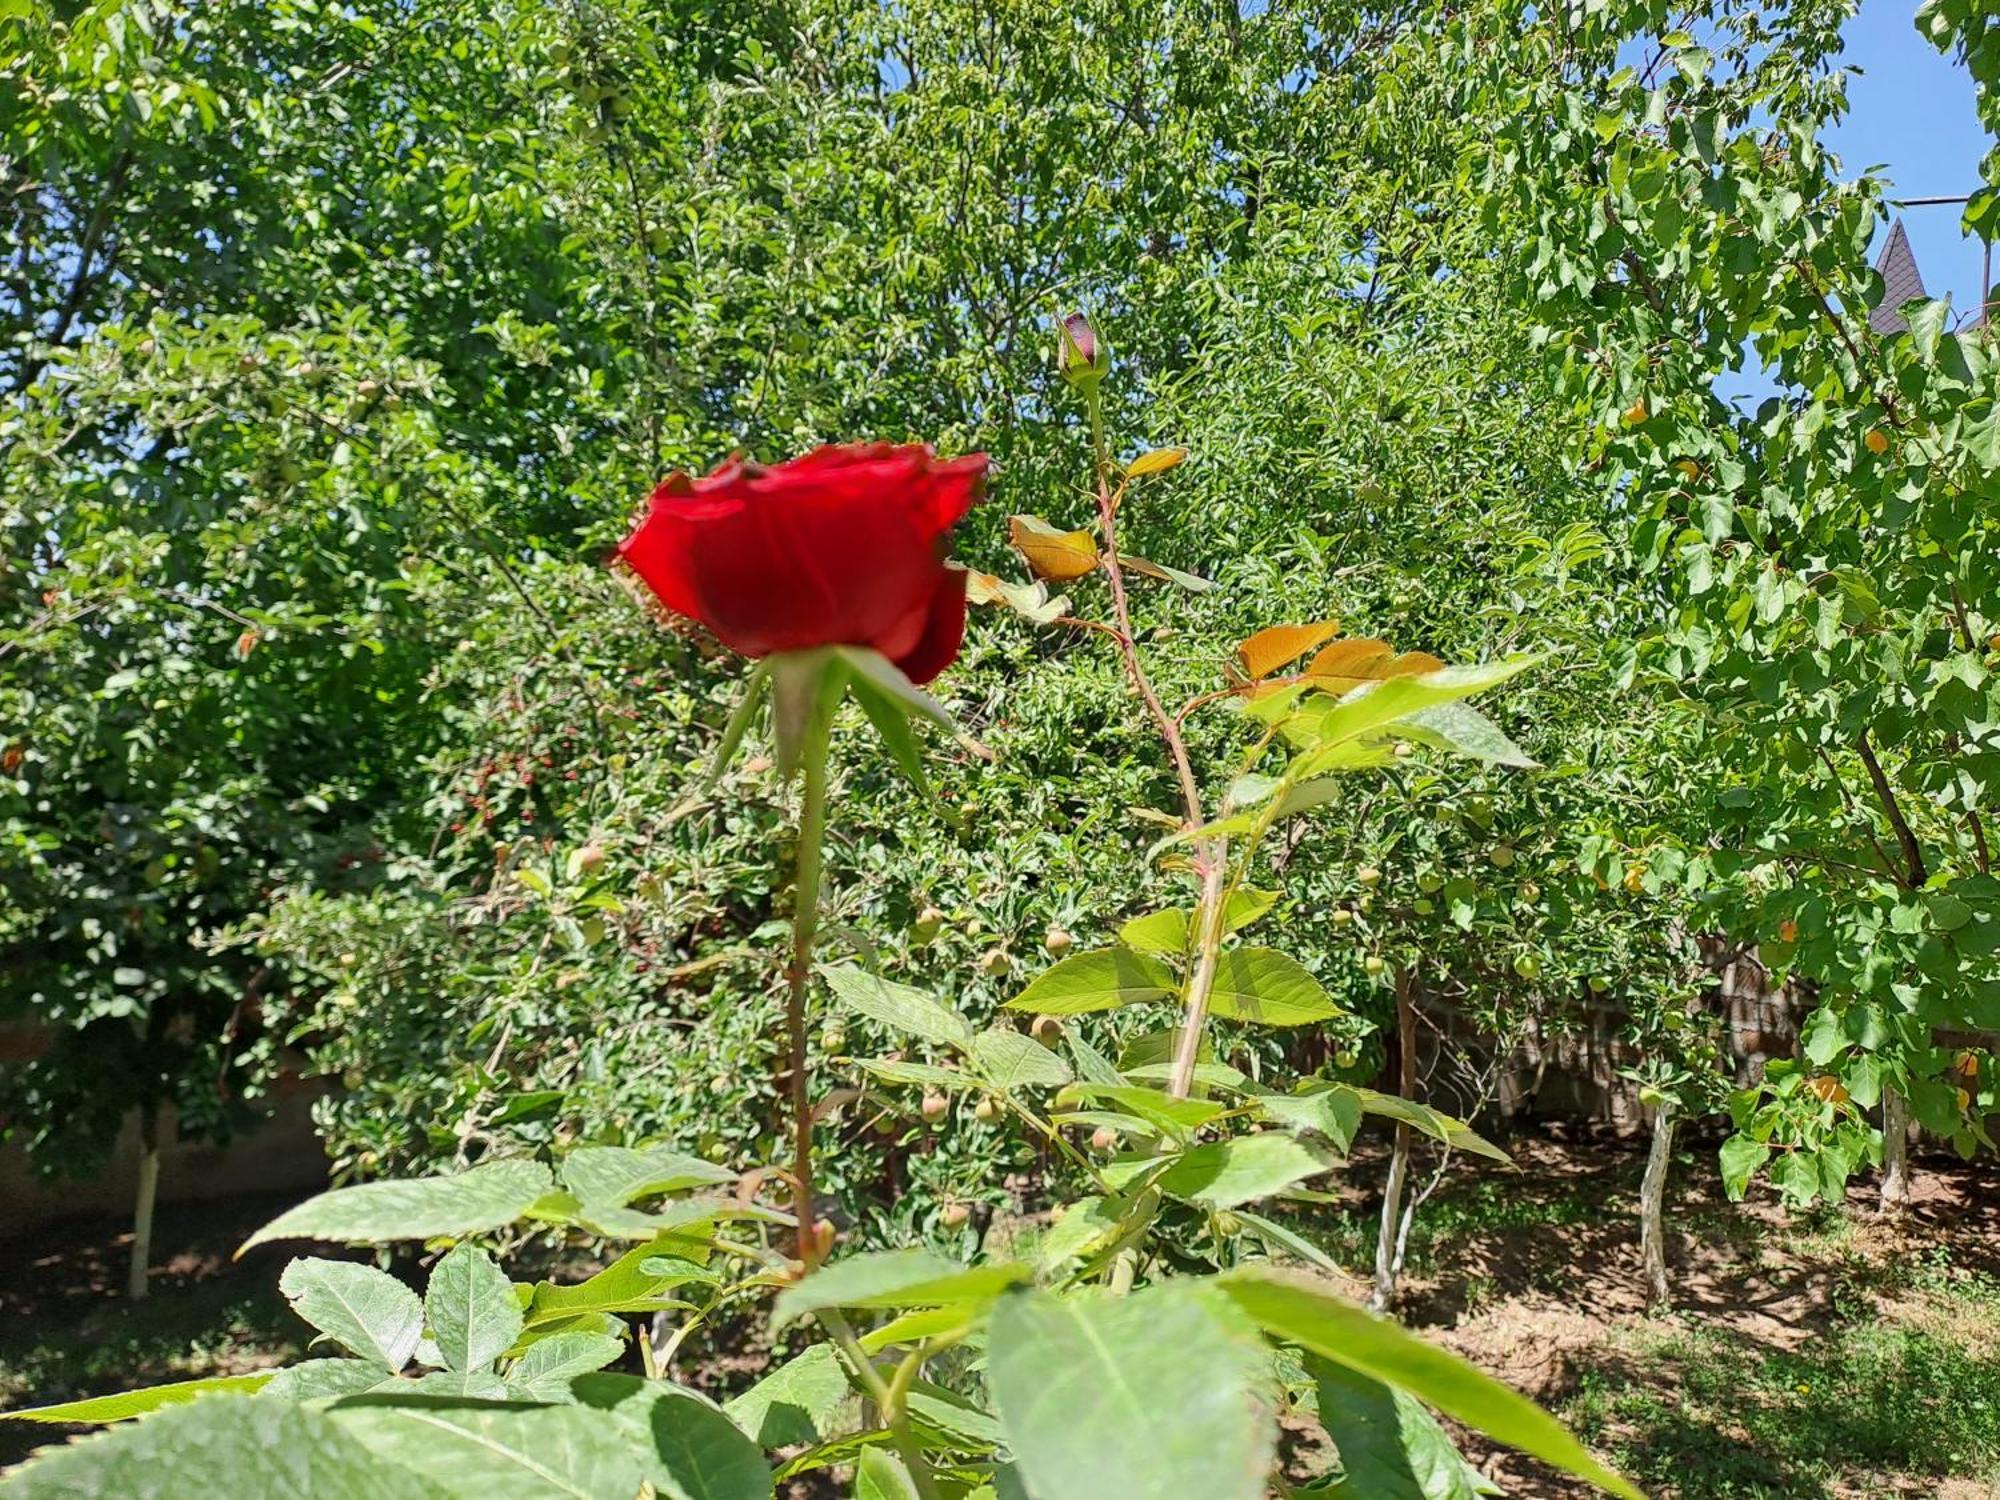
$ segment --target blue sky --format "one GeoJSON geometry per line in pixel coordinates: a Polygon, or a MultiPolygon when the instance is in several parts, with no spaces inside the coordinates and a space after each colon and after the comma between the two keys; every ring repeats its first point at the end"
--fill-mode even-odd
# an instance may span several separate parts
{"type": "MultiPolygon", "coordinates": [[[[1845,61],[1863,71],[1849,80],[1850,115],[1829,139],[1851,177],[1870,165],[1884,165],[1897,198],[1966,194],[1979,185],[1979,164],[1990,144],[1976,118],[1972,78],[1965,66],[1935,50],[1913,25],[1918,0],[1864,0],[1845,34],[1845,61]]],[[[1959,206],[1891,210],[1902,213],[1915,257],[1931,296],[1950,291],[1956,310],[1976,306],[1980,298],[1983,246],[1961,234],[1959,206]]]]}

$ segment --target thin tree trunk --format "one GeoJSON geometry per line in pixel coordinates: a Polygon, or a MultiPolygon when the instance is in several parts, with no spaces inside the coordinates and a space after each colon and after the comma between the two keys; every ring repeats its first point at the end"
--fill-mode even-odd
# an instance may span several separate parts
{"type": "Polygon", "coordinates": [[[1907,1162],[1909,1118],[1907,1100],[1894,1088],[1884,1088],[1882,1094],[1883,1130],[1883,1163],[1880,1193],[1880,1211],[1888,1215],[1900,1215],[1908,1209],[1910,1201],[1910,1187],[1907,1162]]]}
{"type": "MultiPolygon", "coordinates": [[[[1411,1127],[1399,1122],[1395,1129],[1394,1144],[1381,1213],[1375,1268],[1375,1282],[1369,1305],[1379,1312],[1388,1310],[1395,1298],[1409,1226],[1401,1205],[1411,1156],[1413,1134],[1411,1127]]],[[[1413,976],[1408,970],[1399,969],[1395,980],[1399,1061],[1399,1090],[1404,1098],[1413,1098],[1417,1084],[1415,1015],[1412,996],[1413,976]]]]}
{"type": "Polygon", "coordinates": [[[1641,1255],[1650,1309],[1656,1312],[1668,1309],[1670,1297],[1664,1223],[1664,1199],[1677,1123],[1674,1100],[1666,1098],[1656,1107],[1652,1140],[1640,1193],[1641,1255]]]}
{"type": "Polygon", "coordinates": [[[139,1114],[139,1169],[134,1208],[133,1237],[128,1278],[128,1295],[131,1301],[144,1300],[148,1294],[153,1228],[160,1162],[158,1106],[145,1106],[139,1114]]]}

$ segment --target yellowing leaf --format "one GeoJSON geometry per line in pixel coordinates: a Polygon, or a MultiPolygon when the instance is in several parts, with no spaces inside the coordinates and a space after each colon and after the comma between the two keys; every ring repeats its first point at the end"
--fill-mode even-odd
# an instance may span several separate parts
{"type": "Polygon", "coordinates": [[[1062,532],[1037,517],[1030,515],[1014,515],[1009,518],[1010,541],[1038,578],[1063,582],[1086,576],[1097,566],[1098,552],[1094,537],[1086,530],[1062,532]]]}
{"type": "Polygon", "coordinates": [[[1164,472],[1177,466],[1186,459],[1189,450],[1184,447],[1173,446],[1155,449],[1143,454],[1127,465],[1125,472],[1128,480],[1164,472]]]}
{"type": "Polygon", "coordinates": [[[1340,628],[1337,621],[1328,620],[1309,624],[1276,626],[1257,632],[1236,647],[1238,661],[1246,678],[1256,681],[1332,638],[1340,628]]]}
{"type": "Polygon", "coordinates": [[[974,604],[1003,604],[1038,624],[1048,624],[1069,612],[1069,602],[1066,595],[1050,596],[1046,587],[1039,581],[1018,582],[975,570],[967,570],[967,602],[974,604]]]}
{"type": "Polygon", "coordinates": [[[1397,653],[1387,642],[1372,638],[1358,638],[1336,642],[1320,652],[1308,667],[1305,675],[1316,689],[1335,694],[1343,694],[1364,683],[1441,670],[1446,663],[1426,652],[1397,653]]]}

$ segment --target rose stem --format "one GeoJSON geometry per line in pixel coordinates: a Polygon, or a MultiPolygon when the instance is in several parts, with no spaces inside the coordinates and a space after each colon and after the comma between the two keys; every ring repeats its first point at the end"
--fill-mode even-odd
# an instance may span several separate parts
{"type": "MultiPolygon", "coordinates": [[[[1165,710],[1144,669],[1135,640],[1117,547],[1116,512],[1109,480],[1110,464],[1105,436],[1100,391],[1093,385],[1085,393],[1090,420],[1104,568],[1109,580],[1118,644],[1130,677],[1169,752],[1179,782],[1188,828],[1198,827],[1204,820],[1199,788],[1179,725],[1165,710]]],[[[1173,1097],[1186,1097],[1190,1092],[1219,955],[1222,932],[1221,910],[1226,879],[1226,842],[1218,837],[1197,847],[1197,865],[1204,879],[1195,921],[1200,943],[1196,963],[1185,992],[1185,1011],[1169,1089],[1173,1097]]]]}
{"type": "Polygon", "coordinates": [[[803,793],[798,832],[791,955],[788,967],[787,1031],[789,1047],[789,1089],[793,1126],[793,1203],[797,1226],[798,1257],[807,1272],[819,1262],[812,1188],[812,1124],[807,1071],[806,1006],[811,954],[817,923],[827,796],[828,727],[819,723],[808,730],[802,750],[803,793]]]}

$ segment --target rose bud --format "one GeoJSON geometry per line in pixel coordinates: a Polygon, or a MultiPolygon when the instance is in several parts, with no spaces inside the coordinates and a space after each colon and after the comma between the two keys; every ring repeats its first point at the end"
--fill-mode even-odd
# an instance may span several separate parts
{"type": "Polygon", "coordinates": [[[988,463],[984,453],[941,461],[927,445],[854,444],[827,446],[770,468],[737,458],[700,480],[678,471],[655,488],[648,513],[616,552],[669,610],[697,622],[734,650],[752,658],[835,645],[870,647],[895,663],[913,683],[927,683],[956,658],[966,614],[966,573],[946,563],[950,531],[980,496],[988,463]]]}
{"type": "Polygon", "coordinates": [[[1085,390],[1093,388],[1109,370],[1108,351],[1087,319],[1080,311],[1066,315],[1060,322],[1057,360],[1059,373],[1072,385],[1085,390]]]}

